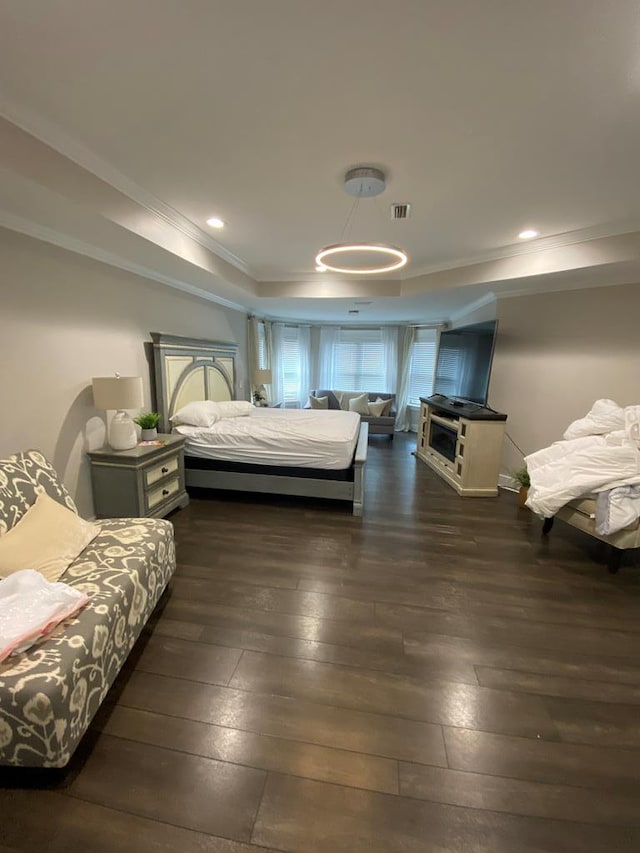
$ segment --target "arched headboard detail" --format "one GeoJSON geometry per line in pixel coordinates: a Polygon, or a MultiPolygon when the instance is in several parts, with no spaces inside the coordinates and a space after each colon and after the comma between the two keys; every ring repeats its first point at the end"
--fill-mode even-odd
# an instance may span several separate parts
{"type": "Polygon", "coordinates": [[[168,335],[157,333],[150,333],[153,341],[157,410],[161,416],[160,427],[164,432],[170,432],[171,426],[169,419],[175,411],[192,401],[201,400],[223,401],[237,399],[238,395],[237,376],[237,345],[168,335]]]}

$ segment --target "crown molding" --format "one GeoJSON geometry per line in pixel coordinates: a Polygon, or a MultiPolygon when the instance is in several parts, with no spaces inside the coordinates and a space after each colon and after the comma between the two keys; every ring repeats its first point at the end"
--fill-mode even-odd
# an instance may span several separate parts
{"type": "Polygon", "coordinates": [[[256,281],[256,275],[245,262],[216,241],[194,223],[171,206],[146,190],[99,156],[64,132],[59,126],[28,109],[13,102],[0,92],[0,115],[12,123],[117,190],[155,216],[161,219],[183,234],[192,239],[256,281]]]}
{"type": "Polygon", "coordinates": [[[155,282],[168,286],[199,298],[242,313],[249,313],[247,307],[234,302],[175,278],[159,273],[144,266],[124,259],[116,255],[85,242],[0,209],[0,226],[50,244],[155,282]]]}

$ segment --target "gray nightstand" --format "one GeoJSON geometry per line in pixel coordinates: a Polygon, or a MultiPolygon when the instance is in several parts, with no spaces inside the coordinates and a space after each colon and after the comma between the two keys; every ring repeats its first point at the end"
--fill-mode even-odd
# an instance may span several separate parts
{"type": "Polygon", "coordinates": [[[118,451],[106,448],[87,453],[91,463],[92,485],[95,511],[98,518],[113,517],[161,517],[178,507],[186,507],[190,500],[185,490],[184,467],[184,437],[162,434],[157,439],[164,441],[164,445],[138,446],[130,450],[118,451]]]}

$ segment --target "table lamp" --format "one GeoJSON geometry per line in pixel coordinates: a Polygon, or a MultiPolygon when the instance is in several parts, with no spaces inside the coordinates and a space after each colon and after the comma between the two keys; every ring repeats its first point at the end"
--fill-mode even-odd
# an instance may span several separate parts
{"type": "Polygon", "coordinates": [[[137,444],[137,435],[134,422],[125,409],[139,409],[144,405],[142,377],[124,377],[117,374],[112,377],[97,377],[92,379],[93,398],[95,408],[106,410],[117,410],[108,428],[108,443],[115,450],[125,450],[134,448],[137,444]]]}
{"type": "Polygon", "coordinates": [[[256,405],[263,406],[267,406],[267,393],[264,385],[270,385],[272,381],[272,371],[269,369],[259,369],[254,372],[253,381],[254,379],[254,401],[256,405]]]}

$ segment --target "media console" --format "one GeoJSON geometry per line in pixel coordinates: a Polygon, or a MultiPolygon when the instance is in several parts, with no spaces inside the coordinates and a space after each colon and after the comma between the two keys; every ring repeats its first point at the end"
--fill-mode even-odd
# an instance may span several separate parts
{"type": "Polygon", "coordinates": [[[496,497],[504,432],[507,415],[475,404],[436,395],[428,398],[421,398],[416,456],[428,465],[462,496],[475,497],[496,497]]]}

